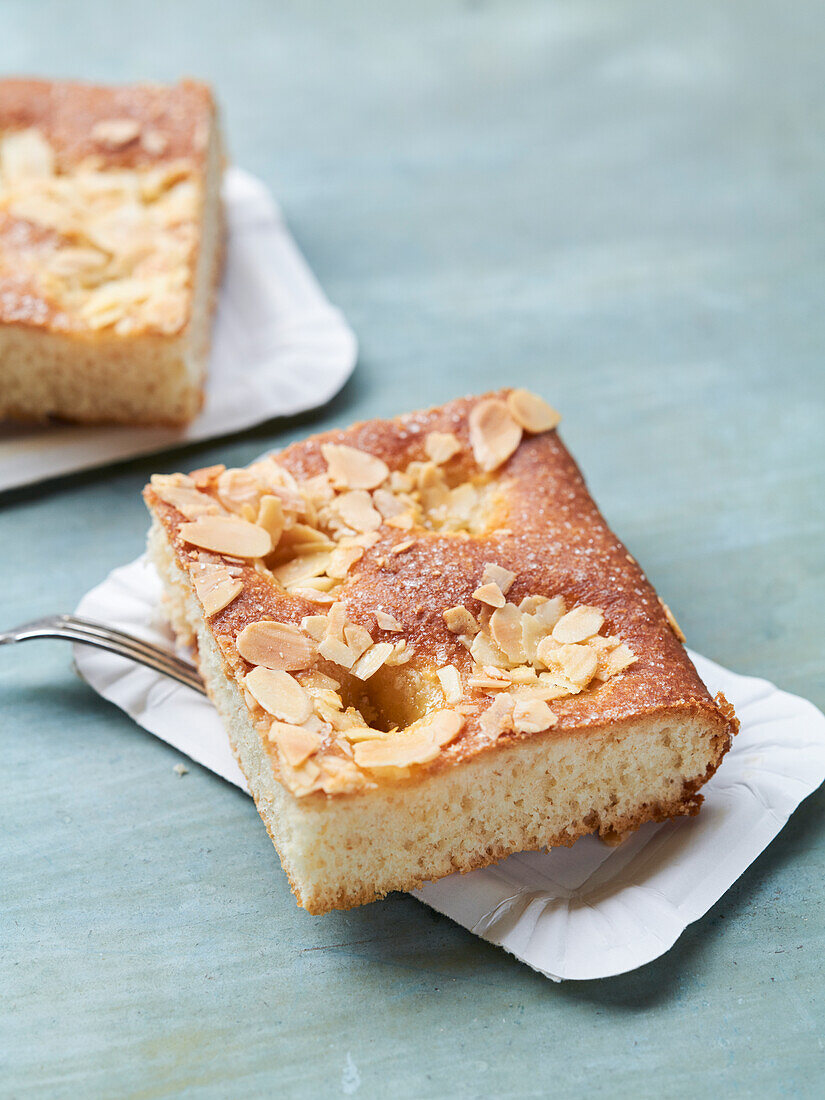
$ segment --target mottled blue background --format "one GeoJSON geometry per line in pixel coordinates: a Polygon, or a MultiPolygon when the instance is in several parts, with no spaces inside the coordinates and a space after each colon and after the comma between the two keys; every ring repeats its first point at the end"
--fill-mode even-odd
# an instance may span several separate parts
{"type": "MultiPolygon", "coordinates": [[[[72,607],[84,591],[141,550],[147,520],[138,492],[150,472],[220,461],[240,463],[309,431],[514,382],[542,391],[564,414],[563,430],[609,520],[641,561],[701,653],[825,704],[823,446],[825,9],[821,3],[585,0],[545,3],[79,2],[0,0],[0,70],[112,80],[202,75],[217,86],[233,158],[270,182],[308,259],[361,338],[356,376],[327,409],[234,438],[21,491],[0,499],[0,603],[4,623],[72,607]]],[[[65,645],[35,642],[0,656],[1,1094],[11,1096],[338,1096],[445,1097],[624,1095],[820,1096],[823,1088],[824,796],[815,794],[737,885],[659,961],[623,978],[557,987],[404,895],[351,913],[314,918],[297,909],[250,800],[195,765],[179,779],[176,752],[152,739],[74,678],[65,645]]]]}

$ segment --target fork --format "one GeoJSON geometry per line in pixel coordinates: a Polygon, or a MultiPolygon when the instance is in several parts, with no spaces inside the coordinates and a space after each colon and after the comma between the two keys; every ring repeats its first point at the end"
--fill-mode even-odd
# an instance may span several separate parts
{"type": "Polygon", "coordinates": [[[158,646],[100,623],[68,615],[54,615],[38,619],[4,632],[0,632],[0,646],[37,638],[61,638],[103,649],[142,664],[173,679],[202,694],[206,694],[202,679],[193,665],[158,646]]]}

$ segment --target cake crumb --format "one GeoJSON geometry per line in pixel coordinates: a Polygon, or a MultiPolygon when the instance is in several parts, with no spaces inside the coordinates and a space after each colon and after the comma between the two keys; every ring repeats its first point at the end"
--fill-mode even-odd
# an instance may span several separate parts
{"type": "Polygon", "coordinates": [[[187,775],[189,770],[185,765],[181,763],[177,763],[173,768],[173,770],[179,777],[183,777],[186,773],[187,775]]]}

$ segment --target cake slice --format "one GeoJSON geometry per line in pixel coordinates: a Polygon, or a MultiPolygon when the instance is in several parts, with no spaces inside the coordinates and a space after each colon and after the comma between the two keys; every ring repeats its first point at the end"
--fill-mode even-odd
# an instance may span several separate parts
{"type": "Polygon", "coordinates": [[[213,311],[223,249],[223,223],[220,199],[222,156],[212,95],[207,85],[186,81],[174,86],[101,87],[79,83],[0,79],[0,417],[37,421],[55,417],[78,421],[179,425],[189,421],[201,410],[213,311]]]}
{"type": "Polygon", "coordinates": [[[565,845],[590,832],[612,840],[644,823],[697,812],[705,784],[729,747],[737,721],[724,698],[711,699],[683,648],[678,627],[634,560],[607,526],[555,429],[559,417],[545,402],[523,390],[504,391],[385,421],[374,421],[307,439],[245,469],[211,468],[152,479],[144,494],[153,518],[148,550],[165,584],[167,613],[180,639],[194,646],[200,670],[298,900],[310,913],[353,906],[452,873],[480,868],[519,850],[565,845]]]}

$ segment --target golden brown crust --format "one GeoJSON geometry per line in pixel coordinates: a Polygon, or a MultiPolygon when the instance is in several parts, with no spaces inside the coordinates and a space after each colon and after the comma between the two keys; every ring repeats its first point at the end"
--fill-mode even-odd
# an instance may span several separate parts
{"type": "Polygon", "coordinates": [[[212,93],[207,85],[191,79],[171,86],[148,83],[117,87],[76,82],[21,78],[0,79],[0,132],[35,128],[41,131],[55,151],[61,171],[93,156],[102,167],[131,168],[182,159],[205,163],[210,124],[215,111],[212,93]],[[96,124],[123,119],[135,120],[141,133],[121,147],[108,147],[94,137],[96,124]],[[149,133],[158,136],[158,140],[144,138],[149,133]]]}
{"type": "MultiPolygon", "coordinates": [[[[603,609],[607,631],[621,636],[638,660],[620,676],[580,694],[554,701],[557,727],[541,734],[509,733],[491,745],[478,722],[490,699],[479,695],[459,737],[407,782],[416,783],[422,776],[529,737],[551,738],[606,727],[620,733],[623,724],[646,717],[701,718],[718,730],[720,760],[734,728],[732,718],[713,701],[672,629],[657,595],[631,555],[610,530],[588,492],[580,472],[554,430],[526,438],[497,473],[500,490],[494,528],[481,535],[451,534],[418,528],[404,534],[414,541],[403,553],[391,554],[402,533],[382,526],[376,543],[349,572],[341,594],[350,621],[369,630],[376,641],[394,638],[376,626],[375,609],[381,609],[399,620],[404,636],[429,668],[454,665],[464,677],[470,672],[471,657],[443,622],[444,609],[470,601],[486,562],[494,562],[518,574],[508,600],[539,593],[564,595],[570,605],[587,604],[603,609]]],[[[484,398],[462,398],[442,407],[386,421],[371,421],[294,444],[278,455],[278,462],[300,480],[324,472],[323,443],[344,443],[371,453],[396,471],[425,457],[424,442],[429,432],[452,432],[466,446],[454,474],[465,477],[472,462],[467,425],[469,412],[484,398]]],[[[240,566],[244,591],[207,623],[233,678],[251,669],[238,654],[234,641],[246,625],[265,617],[299,625],[304,616],[319,613],[318,605],[283,591],[248,564],[240,566]]],[[[147,503],[164,527],[184,570],[198,553],[178,535],[185,517],[159,499],[150,485],[145,492],[147,503]]],[[[666,814],[693,812],[695,791],[689,791],[666,814]]],[[[214,488],[208,478],[199,484],[208,493],[214,488]]]]}

